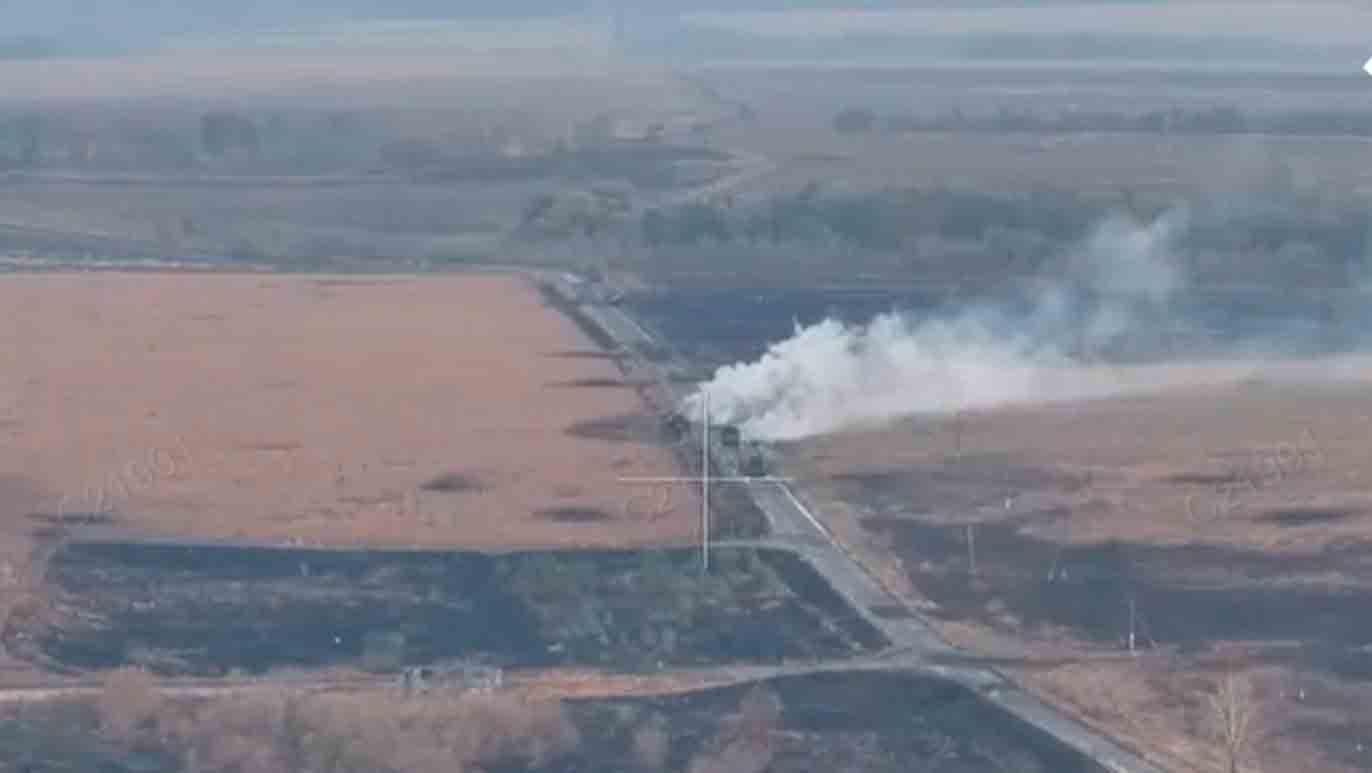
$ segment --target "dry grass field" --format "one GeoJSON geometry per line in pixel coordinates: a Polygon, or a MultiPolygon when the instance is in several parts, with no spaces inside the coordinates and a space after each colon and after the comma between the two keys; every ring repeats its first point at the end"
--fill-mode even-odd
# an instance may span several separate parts
{"type": "Polygon", "coordinates": [[[1206,110],[1225,105],[1257,116],[1285,111],[1344,112],[1357,104],[1364,84],[1354,75],[1253,72],[1240,68],[1226,72],[1175,72],[1107,66],[1039,68],[1002,64],[984,66],[811,66],[705,67],[698,76],[727,98],[750,107],[757,119],[722,127],[713,136],[719,146],[766,155],[777,171],[736,192],[743,196],[801,189],[811,182],[865,189],[946,186],[998,191],[1042,188],[1107,193],[1126,189],[1170,195],[1233,194],[1261,189],[1278,164],[1288,164],[1296,184],[1330,195],[1366,195],[1369,185],[1366,162],[1372,143],[1354,136],[1207,135],[1089,132],[1053,135],[1030,132],[892,132],[885,129],[887,118],[946,116],[955,110],[970,116],[991,116],[1001,111],[1046,116],[1084,112],[1136,116],[1152,110],[1206,110]],[[878,131],[843,136],[831,127],[836,114],[851,107],[871,110],[878,120],[878,131]]]}
{"type": "Polygon", "coordinates": [[[1173,385],[1169,392],[1120,398],[1003,409],[961,416],[907,421],[876,430],[843,433],[804,442],[792,451],[807,471],[852,490],[898,492],[905,512],[961,522],[972,514],[1009,521],[1033,512],[1052,515],[1032,533],[1061,543],[1085,543],[1116,539],[1171,545],[1207,543],[1248,549],[1319,553],[1340,539],[1372,537],[1372,393],[1372,362],[1349,358],[1306,366],[1264,369],[1250,363],[1221,366],[1121,368],[1121,383],[1173,385]],[[1271,513],[1300,508],[1338,510],[1327,518],[1274,518],[1271,513]],[[903,481],[919,483],[907,492],[898,487],[903,481]],[[1240,383],[1223,384],[1228,370],[1240,383]]]}
{"type": "Polygon", "coordinates": [[[571,322],[541,304],[536,290],[520,278],[493,275],[366,279],[257,275],[101,274],[12,275],[0,283],[0,377],[5,442],[0,454],[0,505],[6,534],[16,538],[57,521],[136,535],[305,541],[332,544],[409,544],[467,546],[615,546],[679,540],[692,534],[694,510],[682,491],[674,510],[654,519],[649,507],[625,508],[630,495],[617,476],[668,474],[672,458],[655,440],[637,395],[571,322]]]}
{"type": "Polygon", "coordinates": [[[529,113],[569,109],[580,115],[589,111],[584,99],[598,97],[600,110],[648,103],[658,105],[678,95],[663,90],[663,75],[611,67],[602,56],[571,54],[551,48],[509,52],[445,50],[371,50],[336,45],[297,50],[176,50],[130,56],[18,61],[8,63],[0,74],[5,104],[54,104],[63,102],[190,99],[202,104],[242,99],[267,100],[284,105],[335,105],[352,109],[382,106],[409,108],[466,103],[464,107],[528,106],[529,113]]]}
{"type": "MultiPolygon", "coordinates": [[[[1372,540],[1372,370],[1363,358],[1266,371],[1227,386],[1216,384],[1212,367],[1208,385],[1140,396],[916,420],[805,441],[788,449],[787,472],[809,481],[804,491],[830,516],[835,530],[912,603],[933,612],[950,638],[971,650],[1007,659],[1019,679],[1088,720],[1146,748],[1176,770],[1220,770],[1223,759],[1207,726],[1207,694],[1218,675],[1235,668],[1253,678],[1263,723],[1253,734],[1252,756],[1266,772],[1366,769],[1372,707],[1372,632],[1362,611],[1372,599],[1372,568],[1366,548],[1372,540]],[[1131,629],[1139,655],[1127,656],[1131,629]]],[[[1158,381],[1175,379],[1178,366],[1160,366],[1158,381]]]]}
{"type": "Polygon", "coordinates": [[[442,258],[480,254],[517,221],[521,207],[538,189],[534,183],[517,181],[445,186],[403,183],[349,182],[320,186],[271,180],[220,187],[185,185],[170,180],[143,184],[109,184],[74,181],[57,181],[15,185],[0,194],[0,235],[46,246],[44,251],[68,257],[85,253],[181,256],[199,254],[221,255],[244,246],[268,256],[303,255],[326,261],[348,255],[379,264],[417,256],[442,258]],[[193,235],[180,230],[182,223],[194,223],[193,235]]]}
{"type": "Polygon", "coordinates": [[[1280,161],[1289,164],[1299,185],[1319,185],[1322,192],[1364,196],[1372,183],[1366,171],[1372,144],[1361,138],[1233,136],[1171,137],[1124,133],[1064,136],[1024,134],[985,135],[941,133],[839,135],[828,128],[791,127],[731,128],[718,134],[721,144],[747,151],[766,153],[778,163],[778,170],[739,191],[740,196],[799,190],[809,183],[841,180],[843,186],[858,189],[944,186],[982,190],[1066,189],[1105,194],[1126,190],[1174,195],[1259,190],[1280,161]]]}

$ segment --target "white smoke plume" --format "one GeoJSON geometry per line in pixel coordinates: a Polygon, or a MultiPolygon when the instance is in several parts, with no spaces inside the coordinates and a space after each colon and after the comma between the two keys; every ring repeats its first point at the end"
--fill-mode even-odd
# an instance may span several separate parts
{"type": "MultiPolygon", "coordinates": [[[[702,388],[709,391],[712,420],[738,424],[748,436],[763,440],[789,440],[911,415],[948,413],[1016,404],[1100,397],[1161,386],[1130,369],[1089,364],[1090,355],[1128,335],[1144,320],[1165,315],[1170,297],[1186,283],[1171,246],[1185,224],[1185,213],[1176,210],[1147,225],[1116,217],[1100,224],[1082,246],[1054,269],[1064,281],[1041,281],[1030,299],[1028,312],[1013,315],[985,303],[944,318],[918,320],[897,314],[880,315],[865,325],[850,325],[831,319],[797,330],[791,338],[772,345],[758,361],[721,367],[702,388]],[[1086,304],[1078,300],[1081,289],[1099,292],[1108,301],[1086,304]]],[[[701,394],[698,390],[682,408],[691,416],[699,413],[701,394]]]]}

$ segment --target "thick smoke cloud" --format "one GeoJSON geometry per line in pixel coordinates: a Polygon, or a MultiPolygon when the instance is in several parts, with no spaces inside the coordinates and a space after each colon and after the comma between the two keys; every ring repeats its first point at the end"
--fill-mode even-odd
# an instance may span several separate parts
{"type": "MultiPolygon", "coordinates": [[[[901,314],[882,315],[860,326],[831,319],[797,330],[790,339],[774,344],[758,361],[721,367],[703,388],[709,391],[712,420],[740,424],[746,434],[762,440],[787,440],[919,414],[938,414],[1011,405],[1101,397],[1163,387],[1169,379],[1130,368],[1099,364],[1096,357],[1145,325],[1167,317],[1173,296],[1187,284],[1173,245],[1186,226],[1186,213],[1177,209],[1148,224],[1117,216],[1100,224],[1080,248],[1052,268],[1058,279],[1040,278],[1027,295],[1027,308],[1015,312],[1000,304],[983,303],[943,317],[919,319],[901,314]]],[[[692,414],[699,413],[699,391],[683,407],[692,414]]]]}

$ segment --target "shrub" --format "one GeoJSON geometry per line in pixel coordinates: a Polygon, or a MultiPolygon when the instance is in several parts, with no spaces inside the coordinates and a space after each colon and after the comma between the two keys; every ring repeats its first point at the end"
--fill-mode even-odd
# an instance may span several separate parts
{"type": "Polygon", "coordinates": [[[139,740],[141,736],[155,721],[162,703],[153,678],[145,669],[134,667],[124,667],[111,672],[105,679],[102,690],[96,701],[96,707],[102,732],[113,740],[131,744],[139,740]]]}

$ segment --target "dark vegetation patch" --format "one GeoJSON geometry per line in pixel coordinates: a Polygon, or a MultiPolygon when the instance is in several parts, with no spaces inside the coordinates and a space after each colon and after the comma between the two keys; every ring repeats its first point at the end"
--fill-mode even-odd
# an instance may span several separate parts
{"type": "Polygon", "coordinates": [[[623,379],[611,378],[597,378],[593,377],[552,382],[546,385],[553,388],[602,388],[625,389],[635,389],[650,385],[652,382],[642,381],[627,381],[623,379]]]}
{"type": "Polygon", "coordinates": [[[112,512],[89,512],[49,513],[42,512],[27,514],[29,519],[56,526],[91,526],[112,524],[119,520],[118,516],[112,512]]]}
{"type": "Polygon", "coordinates": [[[36,528],[32,531],[32,536],[41,540],[59,540],[66,539],[70,533],[66,526],[61,524],[55,524],[53,525],[47,525],[36,528]]]}
{"type": "Polygon", "coordinates": [[[589,317],[583,311],[577,304],[568,299],[548,283],[538,283],[538,290],[544,304],[569,318],[577,327],[594,345],[607,352],[612,352],[618,348],[617,342],[589,317]]]}
{"type": "Polygon", "coordinates": [[[414,158],[397,164],[397,168],[414,172],[417,180],[443,184],[542,180],[553,178],[581,182],[609,179],[622,180],[642,188],[666,188],[683,184],[682,161],[723,163],[730,157],[718,151],[697,146],[641,143],[615,143],[596,147],[588,147],[550,156],[530,156],[515,158],[496,156],[451,156],[436,147],[423,150],[423,163],[414,158]]]}
{"type": "MultiPolygon", "coordinates": [[[[696,364],[716,366],[758,358],[770,344],[791,338],[797,325],[808,326],[829,318],[859,325],[890,311],[909,315],[912,320],[951,318],[977,303],[1000,312],[992,330],[1014,334],[1033,311],[1033,287],[1019,288],[997,268],[997,289],[971,295],[930,284],[896,284],[831,287],[783,286],[783,282],[743,284],[677,282],[664,289],[629,294],[623,302],[637,318],[661,333],[674,349],[696,364]]],[[[1350,331],[1363,329],[1362,313],[1331,324],[1326,301],[1319,297],[1301,298],[1284,291],[1206,289],[1179,293],[1170,299],[1167,318],[1106,350],[1083,352],[1106,361],[1150,362],[1184,355],[1202,357],[1231,352],[1236,342],[1279,338],[1290,352],[1321,353],[1349,344],[1350,331]]],[[[1075,316],[1064,324],[1084,323],[1097,307],[1119,302],[1100,293],[1081,291],[1072,296],[1075,316]]]]}
{"type": "Polygon", "coordinates": [[[538,516],[544,519],[564,523],[592,523],[610,520],[611,515],[602,509],[583,507],[559,507],[539,511],[538,516]]]}
{"type": "Polygon", "coordinates": [[[482,657],[513,666],[587,665],[630,668],[841,657],[870,651],[883,643],[873,628],[850,610],[809,566],[785,553],[721,548],[709,574],[702,576],[695,550],[538,552],[504,555],[411,551],[323,551],[105,543],[68,544],[48,567],[53,602],[16,613],[4,635],[10,652],[76,669],[107,668],[134,662],[166,674],[218,675],[235,668],[257,673],[276,667],[350,665],[390,669],[461,657],[482,657]]]}
{"type": "MultiPolygon", "coordinates": [[[[604,771],[766,770],[775,773],[848,770],[881,773],[936,770],[945,773],[1099,773],[1099,766],[953,683],[913,674],[856,672],[804,675],[677,694],[615,698],[578,698],[562,701],[560,716],[575,730],[576,744],[556,744],[557,752],[539,760],[524,759],[481,769],[535,773],[600,773],[604,771]],[[732,759],[734,766],[706,764],[732,759]]],[[[178,747],[184,733],[143,733],[140,743],[106,739],[100,706],[86,700],[11,705],[0,713],[0,767],[6,770],[143,771],[150,773],[189,773],[186,750],[178,747]]],[[[224,732],[222,717],[254,717],[232,728],[250,749],[266,751],[281,743],[305,752],[347,730],[321,721],[332,714],[311,710],[310,697],[296,703],[288,722],[265,703],[255,711],[252,697],[207,700],[166,701],[156,714],[191,721],[207,736],[224,732]],[[302,744],[291,733],[306,733],[315,744],[302,744]]],[[[386,711],[405,707],[385,698],[368,702],[374,722],[386,722],[386,711]]],[[[507,717],[520,705],[503,700],[504,713],[474,711],[468,722],[507,717]]],[[[390,768],[399,773],[414,771],[402,763],[390,768]]],[[[424,741],[418,732],[406,736],[416,745],[424,741]]]]}
{"type": "Polygon", "coordinates": [[[544,356],[555,358],[576,359],[593,359],[616,360],[622,359],[627,355],[617,352],[611,352],[596,350],[564,350],[549,353],[544,356]]]}
{"type": "Polygon", "coordinates": [[[789,587],[816,609],[821,610],[826,617],[837,621],[846,629],[855,633],[860,639],[865,649],[873,650],[881,649],[889,644],[881,633],[869,623],[816,571],[804,560],[795,554],[787,551],[763,551],[756,554],[780,576],[786,577],[789,587]]]}
{"type": "MultiPolygon", "coordinates": [[[[759,683],[776,697],[781,708],[777,731],[769,734],[767,770],[773,773],[807,773],[818,770],[859,770],[872,773],[936,770],[946,773],[1081,773],[1101,770],[1096,764],[985,702],[966,688],[945,681],[908,674],[855,672],[783,677],[759,683]]],[[[673,695],[603,700],[573,700],[566,705],[591,746],[616,750],[605,761],[609,769],[635,769],[627,747],[633,736],[624,729],[622,717],[632,717],[631,727],[657,715],[666,719],[671,731],[665,770],[686,771],[701,755],[716,750],[733,724],[750,716],[743,708],[756,685],[747,684],[673,695]]]]}
{"type": "Polygon", "coordinates": [[[661,436],[655,422],[651,417],[638,413],[627,413],[618,415],[585,420],[572,425],[566,430],[567,434],[580,438],[620,443],[655,444],[661,436]]]}
{"type": "Polygon", "coordinates": [[[710,365],[725,364],[762,355],[769,343],[785,340],[794,334],[796,324],[811,325],[829,317],[855,322],[864,322],[876,315],[907,304],[931,305],[936,301],[932,293],[902,298],[900,294],[881,289],[845,290],[799,289],[768,287],[716,287],[673,287],[671,291],[630,294],[625,302],[635,315],[657,330],[677,349],[694,361],[710,365]]]}
{"type": "Polygon", "coordinates": [[[1347,714],[1340,718],[1312,719],[1308,718],[1295,720],[1283,731],[1282,735],[1307,739],[1314,742],[1330,760],[1354,770],[1367,770],[1372,768],[1368,758],[1366,739],[1372,736],[1372,721],[1366,720],[1367,712],[1365,708],[1358,714],[1347,714]]]}
{"type": "Polygon", "coordinates": [[[1362,647],[1372,640],[1372,621],[1357,611],[1372,603],[1372,591],[1357,584],[1366,579],[1365,543],[1350,542],[1329,547],[1320,555],[1295,557],[1207,545],[1165,546],[1115,540],[1097,544],[1065,545],[1024,534],[1027,518],[975,527],[976,578],[971,577],[966,525],[936,525],[914,517],[877,517],[866,520],[868,528],[890,539],[915,584],[940,606],[937,614],[950,619],[969,619],[1022,632],[1044,625],[1065,628],[1082,638],[1106,644],[1122,642],[1130,626],[1130,599],[1135,604],[1137,628],[1144,641],[1196,649],[1221,640],[1307,644],[1332,669],[1332,653],[1362,647]],[[1295,580],[1337,571],[1355,583],[1349,586],[1295,580]],[[993,615],[987,607],[1004,610],[993,615]]]}
{"type": "Polygon", "coordinates": [[[452,493],[475,492],[483,490],[484,486],[480,481],[471,476],[456,472],[446,472],[421,484],[421,490],[438,493],[452,493]]]}
{"type": "Polygon", "coordinates": [[[1335,508],[1287,508],[1267,511],[1253,519],[1262,523],[1268,523],[1286,527],[1296,527],[1308,525],[1332,523],[1344,521],[1354,517],[1358,513],[1352,510],[1335,508]]]}
{"type": "Polygon", "coordinates": [[[1231,471],[1226,473],[1198,473],[1194,472],[1177,474],[1168,476],[1163,480],[1168,483],[1184,485],[1219,486],[1242,482],[1244,478],[1240,473],[1231,471]]]}

